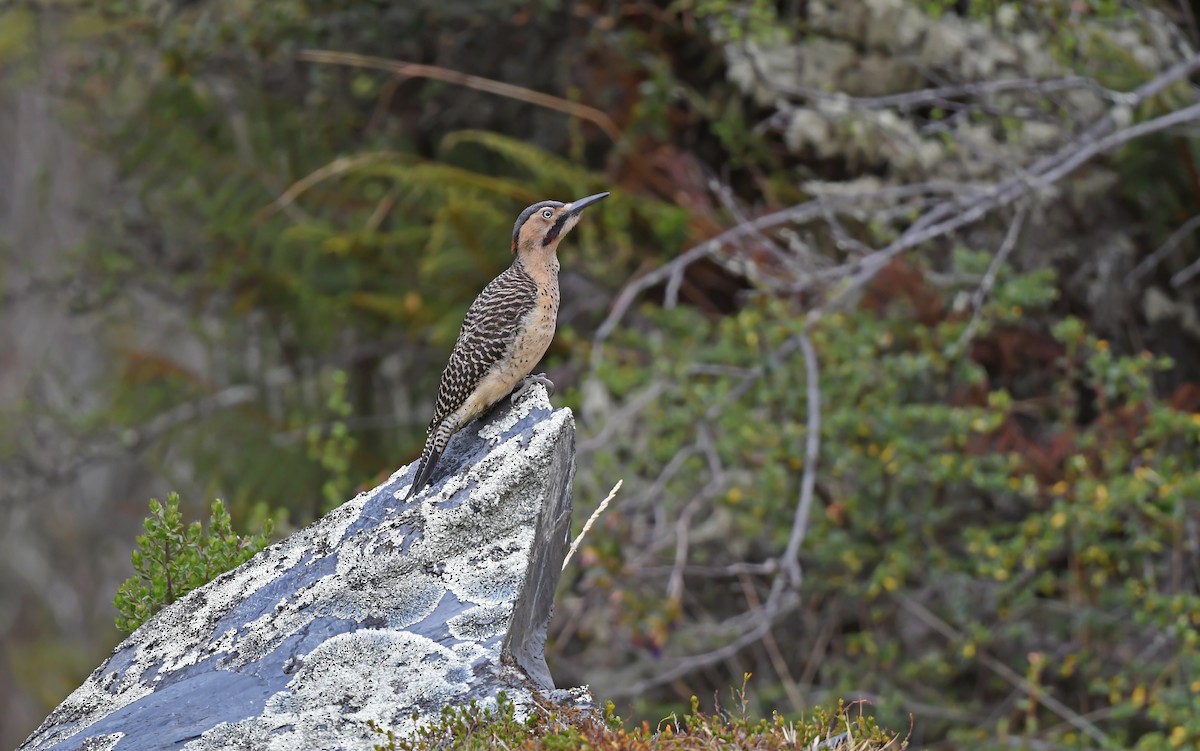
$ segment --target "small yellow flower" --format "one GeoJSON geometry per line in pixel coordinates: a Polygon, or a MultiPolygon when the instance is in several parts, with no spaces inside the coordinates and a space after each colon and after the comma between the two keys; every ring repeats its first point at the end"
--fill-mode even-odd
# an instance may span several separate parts
{"type": "Polygon", "coordinates": [[[1102,352],[1107,352],[1110,346],[1108,341],[1104,339],[1099,339],[1096,343],[1096,349],[1102,352]]]}
{"type": "Polygon", "coordinates": [[[1066,493],[1068,489],[1068,484],[1064,481],[1059,481],[1052,486],[1052,492],[1057,495],[1062,495],[1066,493]]]}
{"type": "Polygon", "coordinates": [[[1066,525],[1067,519],[1067,515],[1061,511],[1057,511],[1051,518],[1051,524],[1054,528],[1059,529],[1066,525]]]}

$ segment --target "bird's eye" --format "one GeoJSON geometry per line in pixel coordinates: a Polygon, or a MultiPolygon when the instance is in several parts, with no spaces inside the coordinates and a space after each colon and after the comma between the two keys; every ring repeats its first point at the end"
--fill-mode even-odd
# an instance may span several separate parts
{"type": "Polygon", "coordinates": [[[544,218],[549,219],[553,217],[553,211],[548,208],[543,210],[542,215],[544,218]]]}

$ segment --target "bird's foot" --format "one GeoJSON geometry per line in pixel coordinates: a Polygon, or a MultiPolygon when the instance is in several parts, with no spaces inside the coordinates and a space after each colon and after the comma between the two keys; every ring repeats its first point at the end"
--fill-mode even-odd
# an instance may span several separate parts
{"type": "Polygon", "coordinates": [[[549,395],[553,395],[555,387],[553,382],[543,373],[529,375],[522,379],[519,386],[515,389],[510,396],[510,400],[514,404],[525,395],[525,394],[533,385],[538,384],[545,386],[549,395]]]}

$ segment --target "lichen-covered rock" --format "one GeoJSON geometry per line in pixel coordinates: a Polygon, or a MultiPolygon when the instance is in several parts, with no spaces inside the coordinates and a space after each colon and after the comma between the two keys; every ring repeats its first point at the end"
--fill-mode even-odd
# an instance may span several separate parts
{"type": "Polygon", "coordinates": [[[519,705],[531,700],[531,691],[554,689],[541,651],[569,532],[574,454],[574,422],[569,410],[552,411],[544,388],[535,387],[515,407],[506,403],[453,438],[431,487],[408,503],[401,502],[415,472],[411,466],[237,568],[169,606],[121,643],[110,658],[55,710],[20,749],[34,751],[89,749],[373,749],[388,729],[401,736],[445,707],[477,700],[487,706],[501,690],[519,705]]]}

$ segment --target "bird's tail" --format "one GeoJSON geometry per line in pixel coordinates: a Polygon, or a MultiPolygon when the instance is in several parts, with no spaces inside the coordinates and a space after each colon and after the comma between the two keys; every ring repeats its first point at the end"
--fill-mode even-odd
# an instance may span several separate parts
{"type": "Polygon", "coordinates": [[[433,450],[430,444],[427,444],[418,466],[416,477],[404,501],[411,499],[414,495],[427,486],[432,476],[441,455],[440,451],[433,450]]]}
{"type": "Polygon", "coordinates": [[[438,430],[430,434],[423,450],[417,471],[416,477],[408,493],[405,497],[405,502],[425,488],[430,482],[450,436],[450,432],[444,426],[439,426],[438,430]]]}

